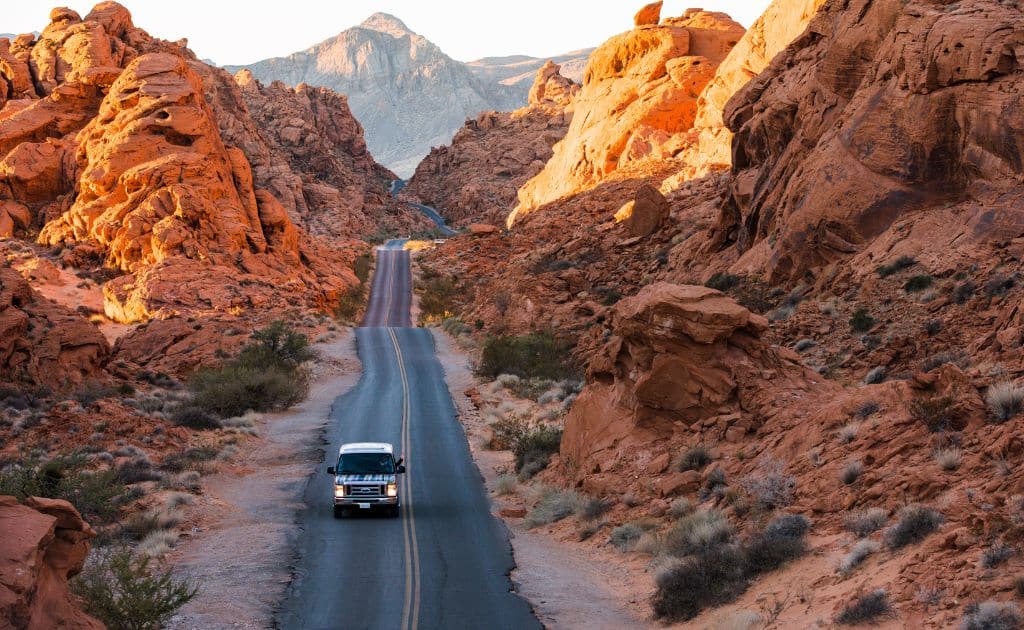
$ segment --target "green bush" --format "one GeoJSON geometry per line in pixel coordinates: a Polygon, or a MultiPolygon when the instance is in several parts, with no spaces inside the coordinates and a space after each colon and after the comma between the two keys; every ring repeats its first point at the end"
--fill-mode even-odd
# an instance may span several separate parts
{"type": "Polygon", "coordinates": [[[115,518],[128,493],[117,470],[92,471],[86,468],[87,461],[83,455],[75,453],[68,455],[62,455],[47,461],[31,460],[0,471],[0,495],[10,495],[22,500],[30,496],[67,500],[79,511],[86,520],[97,522],[108,522],[115,518]]]}
{"type": "Polygon", "coordinates": [[[224,418],[238,416],[249,410],[261,412],[285,409],[303,400],[308,392],[308,373],[301,364],[316,357],[306,337],[282,321],[276,321],[267,327],[253,333],[251,339],[236,358],[223,366],[194,373],[189,382],[193,400],[185,407],[193,409],[181,418],[185,421],[195,421],[201,425],[206,423],[196,414],[201,410],[224,418]]]}
{"type": "Polygon", "coordinates": [[[456,300],[460,290],[454,277],[450,278],[435,274],[424,272],[421,277],[420,285],[417,289],[420,294],[420,319],[425,322],[441,321],[453,316],[458,311],[456,300]]]}
{"type": "Polygon", "coordinates": [[[715,273],[709,280],[704,283],[706,287],[725,292],[739,284],[741,280],[740,276],[726,273],[715,273]]]}
{"type": "Polygon", "coordinates": [[[334,311],[335,318],[343,322],[353,322],[363,308],[366,298],[366,289],[363,283],[351,288],[340,296],[337,306],[334,311]]]}
{"type": "Polygon", "coordinates": [[[745,591],[748,583],[744,565],[744,553],[737,545],[727,544],[681,560],[667,566],[656,577],[657,590],[653,602],[655,617],[669,621],[686,621],[694,618],[705,608],[717,606],[733,601],[745,591]]]}
{"type": "Polygon", "coordinates": [[[229,365],[221,368],[201,371],[194,374],[190,381],[190,388],[193,394],[192,402],[195,407],[214,413],[223,418],[239,416],[250,410],[261,412],[285,409],[303,400],[308,390],[308,374],[300,369],[290,371],[275,367],[259,368],[247,366],[229,365]]]}
{"type": "Polygon", "coordinates": [[[540,426],[521,436],[514,444],[512,449],[515,456],[516,471],[520,472],[530,462],[542,461],[545,468],[551,456],[559,451],[563,432],[559,428],[548,426],[540,426]]]}
{"type": "Polygon", "coordinates": [[[909,256],[902,256],[891,263],[877,267],[876,270],[879,276],[884,278],[895,274],[901,271],[917,264],[917,260],[909,256]]]}
{"type": "Polygon", "coordinates": [[[907,280],[904,286],[904,290],[909,293],[918,292],[933,286],[934,280],[930,275],[921,274],[923,275],[916,275],[907,280]]]}
{"type": "Polygon", "coordinates": [[[680,472],[684,472],[692,470],[697,471],[701,470],[713,461],[710,451],[703,445],[698,445],[688,449],[682,453],[675,465],[676,470],[680,472]]]}
{"type": "Polygon", "coordinates": [[[876,322],[867,309],[863,307],[858,307],[851,316],[849,323],[851,328],[854,332],[866,332],[874,327],[876,322]]]}
{"type": "Polygon", "coordinates": [[[177,406],[171,414],[171,419],[175,424],[189,428],[199,430],[208,430],[220,428],[221,426],[220,422],[206,410],[194,404],[177,406]]]}
{"type": "Polygon", "coordinates": [[[111,630],[156,630],[165,626],[177,610],[190,601],[198,594],[198,586],[186,580],[175,579],[170,572],[157,571],[150,566],[150,558],[134,556],[129,550],[121,549],[102,554],[94,561],[88,563],[84,571],[71,582],[72,590],[82,601],[87,612],[101,621],[111,630]]]}
{"type": "Polygon", "coordinates": [[[479,370],[480,374],[493,379],[502,374],[512,374],[525,378],[541,378],[553,380],[562,380],[572,376],[572,370],[566,359],[568,347],[549,333],[535,333],[524,336],[502,336],[489,338],[484,345],[479,370]]]}
{"type": "Polygon", "coordinates": [[[892,549],[897,549],[922,540],[930,534],[937,530],[944,521],[943,515],[933,509],[919,505],[913,504],[902,509],[897,522],[886,531],[884,537],[886,544],[892,549]]]}
{"type": "Polygon", "coordinates": [[[858,596],[838,613],[835,619],[836,623],[842,625],[850,625],[863,624],[869,622],[875,622],[878,618],[892,614],[892,608],[885,589],[878,589],[858,596]]]}

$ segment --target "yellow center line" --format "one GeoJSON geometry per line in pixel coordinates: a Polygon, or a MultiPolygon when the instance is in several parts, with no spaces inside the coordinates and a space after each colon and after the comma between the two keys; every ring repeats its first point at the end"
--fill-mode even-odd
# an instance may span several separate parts
{"type": "MultiPolygon", "coordinates": [[[[402,510],[403,532],[405,543],[405,597],[401,627],[416,630],[418,623],[420,600],[419,554],[415,523],[411,483],[407,472],[406,479],[402,486],[402,510]]],[[[396,334],[392,328],[387,328],[396,354],[403,389],[402,434],[401,441],[403,457],[408,468],[411,441],[410,424],[411,410],[409,381],[402,352],[396,334]]]]}

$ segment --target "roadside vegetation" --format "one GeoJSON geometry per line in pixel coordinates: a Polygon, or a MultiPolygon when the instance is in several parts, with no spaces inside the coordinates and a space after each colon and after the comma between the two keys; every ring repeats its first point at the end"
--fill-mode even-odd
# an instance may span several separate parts
{"type": "Polygon", "coordinates": [[[551,380],[562,380],[572,378],[576,371],[568,359],[569,349],[568,344],[558,340],[551,332],[539,332],[521,336],[500,336],[488,338],[484,344],[478,369],[479,375],[493,379],[504,374],[508,374],[527,379],[537,378],[551,380]]]}
{"type": "Polygon", "coordinates": [[[305,363],[315,357],[307,338],[282,321],[275,321],[267,327],[253,333],[251,340],[234,359],[217,368],[201,370],[194,374],[188,383],[192,396],[191,402],[183,406],[180,413],[185,414],[187,410],[196,417],[206,414],[221,418],[240,416],[250,410],[261,412],[285,409],[303,400],[308,392],[309,376],[305,363]]]}
{"type": "Polygon", "coordinates": [[[372,257],[371,253],[365,253],[356,258],[353,264],[353,271],[359,282],[357,286],[353,287],[339,298],[339,303],[335,311],[335,318],[346,324],[353,324],[365,307],[369,291],[368,283],[372,266],[372,257]]]}

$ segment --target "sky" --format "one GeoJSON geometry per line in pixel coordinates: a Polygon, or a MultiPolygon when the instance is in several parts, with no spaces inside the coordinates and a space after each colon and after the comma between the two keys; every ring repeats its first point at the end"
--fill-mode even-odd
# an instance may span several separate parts
{"type": "MultiPolygon", "coordinates": [[[[426,0],[120,0],[133,13],[134,23],[156,37],[173,40],[188,37],[190,47],[200,57],[224,65],[239,65],[303,50],[359,23],[377,11],[389,13],[401,19],[413,30],[428,38],[456,60],[469,61],[488,56],[525,54],[540,58],[598,45],[608,37],[631,28],[633,15],[645,1],[627,2],[616,0],[517,0],[502,2],[482,2],[426,0]]],[[[84,16],[96,2],[73,0],[5,0],[0,15],[0,32],[21,33],[41,30],[47,23],[52,6],[68,6],[84,16]]],[[[666,0],[662,16],[680,15],[689,5],[723,11],[748,27],[767,6],[771,0],[666,0]]]]}

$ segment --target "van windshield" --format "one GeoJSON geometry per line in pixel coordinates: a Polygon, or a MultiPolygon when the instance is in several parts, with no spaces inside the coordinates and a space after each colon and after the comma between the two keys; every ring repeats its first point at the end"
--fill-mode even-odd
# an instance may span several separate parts
{"type": "Polygon", "coordinates": [[[386,453],[351,453],[340,456],[337,468],[338,474],[395,474],[394,460],[391,455],[386,453]]]}

